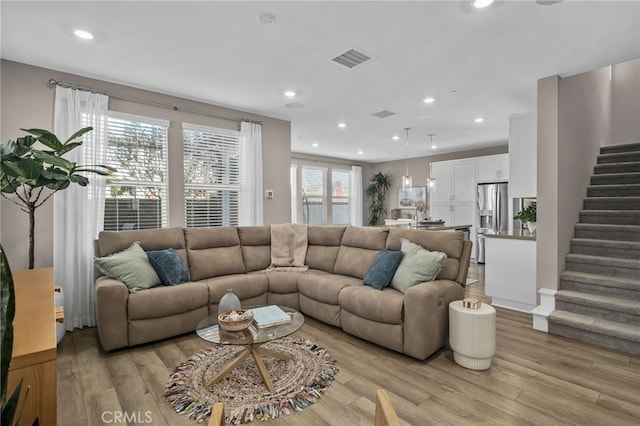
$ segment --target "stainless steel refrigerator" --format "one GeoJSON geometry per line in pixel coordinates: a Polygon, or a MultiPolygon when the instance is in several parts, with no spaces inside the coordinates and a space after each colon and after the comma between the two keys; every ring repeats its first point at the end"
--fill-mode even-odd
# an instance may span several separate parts
{"type": "Polygon", "coordinates": [[[508,183],[482,183],[477,185],[476,214],[477,233],[476,250],[477,248],[476,259],[478,263],[485,263],[485,232],[492,231],[496,232],[508,230],[509,222],[510,221],[508,207],[508,183]]]}

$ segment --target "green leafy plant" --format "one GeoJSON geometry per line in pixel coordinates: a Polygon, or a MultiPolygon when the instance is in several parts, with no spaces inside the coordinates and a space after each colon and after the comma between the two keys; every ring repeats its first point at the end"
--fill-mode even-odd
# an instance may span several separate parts
{"type": "Polygon", "coordinates": [[[1,312],[0,325],[0,340],[2,345],[1,352],[1,402],[2,408],[0,423],[9,425],[13,424],[13,420],[16,412],[22,385],[22,379],[7,401],[8,370],[12,356],[13,340],[13,321],[15,313],[15,295],[12,274],[4,251],[0,244],[0,262],[1,266],[0,277],[0,284],[1,288],[0,293],[1,312]]]}
{"type": "Polygon", "coordinates": [[[520,221],[524,223],[529,222],[536,222],[537,216],[537,211],[536,204],[532,203],[517,214],[513,218],[520,221]]]}
{"type": "Polygon", "coordinates": [[[36,209],[43,205],[55,192],[66,189],[72,184],[86,186],[89,181],[85,173],[96,174],[105,176],[115,171],[112,167],[101,165],[79,165],[64,158],[65,154],[82,145],[81,136],[92,130],[92,127],[86,127],[79,130],[63,143],[58,137],[49,131],[40,129],[20,129],[30,134],[14,141],[10,140],[0,147],[1,162],[0,173],[0,194],[19,206],[22,211],[29,215],[29,270],[34,268],[34,247],[35,213],[36,209]],[[39,149],[40,143],[45,149],[39,149]]]}
{"type": "Polygon", "coordinates": [[[391,179],[389,173],[378,172],[370,179],[370,183],[366,191],[367,196],[370,198],[370,215],[368,224],[371,226],[379,226],[386,215],[387,211],[385,207],[386,195],[391,185],[391,179]]]}

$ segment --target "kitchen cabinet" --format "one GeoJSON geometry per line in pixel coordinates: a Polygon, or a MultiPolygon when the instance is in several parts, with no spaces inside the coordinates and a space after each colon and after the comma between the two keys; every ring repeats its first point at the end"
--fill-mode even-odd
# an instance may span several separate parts
{"type": "MultiPolygon", "coordinates": [[[[469,239],[475,243],[476,239],[476,229],[475,225],[476,211],[476,206],[475,202],[459,203],[450,202],[452,203],[435,203],[431,204],[430,209],[431,220],[443,220],[446,226],[471,225],[469,233],[469,239]]],[[[475,256],[471,256],[475,259],[475,256]]]]}
{"type": "Polygon", "coordinates": [[[435,179],[435,188],[430,195],[430,203],[475,202],[475,160],[455,160],[435,163],[432,163],[430,176],[435,179]]]}
{"type": "Polygon", "coordinates": [[[477,159],[477,182],[483,182],[508,181],[510,172],[509,163],[509,154],[503,154],[492,156],[482,157],[477,159]]]}
{"type": "Polygon", "coordinates": [[[519,114],[510,116],[509,137],[510,185],[511,192],[511,196],[515,198],[535,198],[537,195],[537,187],[536,183],[537,177],[537,116],[533,113],[527,114],[519,114]]]}

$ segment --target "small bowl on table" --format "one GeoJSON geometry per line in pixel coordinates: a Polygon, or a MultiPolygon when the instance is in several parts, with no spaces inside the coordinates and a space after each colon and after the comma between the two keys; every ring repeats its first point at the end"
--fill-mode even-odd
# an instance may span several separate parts
{"type": "Polygon", "coordinates": [[[224,330],[229,331],[240,331],[248,328],[251,324],[253,320],[253,310],[238,309],[236,310],[225,312],[218,315],[218,323],[220,327],[224,330]]]}

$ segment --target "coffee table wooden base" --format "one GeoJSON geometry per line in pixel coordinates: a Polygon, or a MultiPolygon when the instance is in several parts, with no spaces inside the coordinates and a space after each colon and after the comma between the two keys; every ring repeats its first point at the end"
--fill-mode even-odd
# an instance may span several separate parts
{"type": "Polygon", "coordinates": [[[219,382],[251,355],[253,358],[259,370],[267,388],[271,393],[275,393],[275,388],[261,355],[268,356],[283,360],[289,360],[293,358],[289,355],[277,352],[261,347],[263,344],[252,344],[248,347],[245,347],[239,354],[238,356],[227,363],[210,381],[206,383],[207,387],[219,382]]]}

